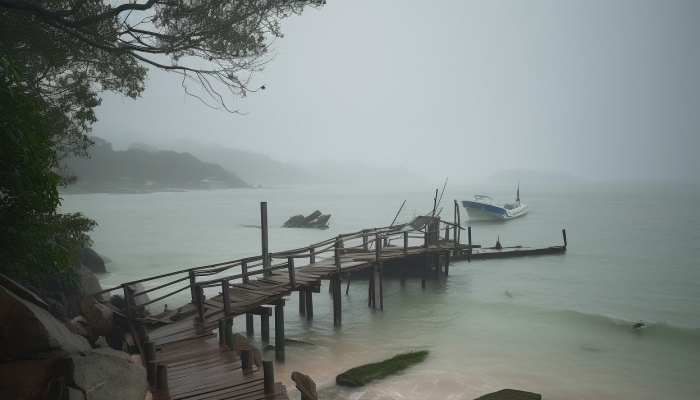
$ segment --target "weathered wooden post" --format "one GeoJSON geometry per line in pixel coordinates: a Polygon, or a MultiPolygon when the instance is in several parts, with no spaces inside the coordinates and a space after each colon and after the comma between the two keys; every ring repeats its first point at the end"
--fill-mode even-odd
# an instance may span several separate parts
{"type": "Polygon", "coordinates": [[[156,357],[156,347],[154,342],[150,341],[144,343],[143,348],[144,346],[144,357],[146,364],[150,361],[155,361],[156,357]]]}
{"type": "Polygon", "coordinates": [[[288,257],[288,272],[290,285],[292,289],[296,288],[295,276],[294,265],[294,258],[292,257],[288,257]]]}
{"type": "Polygon", "coordinates": [[[429,260],[429,253],[425,253],[424,256],[424,263],[422,279],[422,288],[425,289],[426,285],[427,275],[429,260]]]}
{"type": "Polygon", "coordinates": [[[246,313],[246,333],[248,337],[250,337],[254,336],[254,315],[250,313],[246,313]]]}
{"type": "Polygon", "coordinates": [[[305,295],[306,307],[306,312],[307,320],[309,320],[313,319],[313,296],[312,298],[313,292],[314,291],[308,290],[305,295]]]}
{"type": "Polygon", "coordinates": [[[379,296],[380,308],[383,309],[382,288],[381,263],[381,259],[382,245],[380,240],[380,236],[378,233],[375,237],[376,244],[375,255],[375,259],[373,275],[373,308],[376,308],[376,287],[378,283],[379,289],[379,296]]]}
{"type": "Polygon", "coordinates": [[[363,251],[367,252],[369,251],[368,244],[368,237],[366,231],[366,230],[361,231],[363,232],[362,238],[363,240],[363,251]]]}
{"type": "Polygon", "coordinates": [[[382,264],[381,262],[377,264],[377,271],[376,273],[378,277],[379,283],[379,292],[380,306],[380,310],[383,310],[383,283],[382,268],[382,264]]]}
{"type": "Polygon", "coordinates": [[[147,380],[149,387],[155,387],[157,384],[156,375],[157,377],[157,365],[156,361],[151,361],[147,362],[147,380]]]}
{"type": "Polygon", "coordinates": [[[248,268],[248,263],[245,261],[244,260],[241,264],[242,276],[242,282],[245,284],[249,283],[248,268]]]}
{"type": "Polygon", "coordinates": [[[224,305],[224,310],[226,318],[231,316],[230,291],[230,287],[229,280],[227,279],[223,279],[222,282],[222,293],[224,305]]]}
{"type": "Polygon", "coordinates": [[[403,250],[404,254],[407,254],[408,248],[408,232],[406,231],[407,232],[403,232],[403,250]]]}
{"type": "Polygon", "coordinates": [[[264,394],[275,394],[275,388],[273,362],[271,361],[262,361],[263,366],[264,382],[264,394]]]}
{"type": "Polygon", "coordinates": [[[468,226],[468,245],[469,245],[467,257],[469,263],[472,252],[472,243],[471,226],[468,226]]]}
{"type": "Polygon", "coordinates": [[[251,354],[250,349],[242,349],[241,352],[241,366],[243,370],[247,370],[251,369],[251,354]]]}
{"type": "Polygon", "coordinates": [[[205,322],[204,307],[204,302],[205,298],[204,293],[204,288],[200,285],[194,285],[197,289],[197,308],[199,316],[199,322],[203,323],[205,322]]]}
{"type": "Polygon", "coordinates": [[[433,257],[434,274],[434,278],[435,280],[439,280],[440,271],[441,267],[440,262],[441,258],[441,254],[439,253],[433,253],[432,257],[433,257]]]}
{"type": "Polygon", "coordinates": [[[157,365],[156,380],[156,386],[158,390],[164,390],[168,389],[168,369],[167,365],[163,364],[163,365],[159,364],[157,365]]]}
{"type": "Polygon", "coordinates": [[[445,263],[444,272],[445,276],[448,276],[449,274],[450,256],[451,258],[450,250],[447,250],[445,253],[445,263]]]}
{"type": "Polygon", "coordinates": [[[197,295],[196,288],[196,278],[195,271],[191,270],[189,272],[189,276],[191,295],[191,302],[193,305],[196,304],[197,295]]]}
{"type": "Polygon", "coordinates": [[[567,243],[566,230],[564,229],[562,229],[563,238],[564,244],[564,248],[566,248],[567,247],[567,243]]]}
{"type": "Polygon", "coordinates": [[[350,278],[351,274],[349,273],[346,274],[347,280],[346,289],[345,294],[347,295],[349,294],[350,278]]]}
{"type": "Polygon", "coordinates": [[[372,307],[374,302],[375,285],[374,278],[375,277],[373,271],[370,275],[370,277],[368,285],[368,307],[372,307]]]}
{"type": "Polygon", "coordinates": [[[268,247],[268,232],[267,209],[267,202],[260,202],[261,214],[261,238],[263,265],[264,272],[262,276],[267,276],[271,273],[266,269],[270,267],[270,261],[268,247]]]}
{"type": "Polygon", "coordinates": [[[424,248],[427,249],[429,245],[429,227],[430,223],[429,222],[425,224],[424,241],[424,248]]]}
{"type": "Polygon", "coordinates": [[[341,284],[340,273],[332,274],[331,283],[333,286],[333,305],[334,325],[337,326],[341,325],[341,284]]]}
{"type": "Polygon", "coordinates": [[[229,348],[231,351],[235,351],[235,344],[233,338],[233,318],[228,318],[227,320],[226,318],[225,329],[225,343],[229,348]]]}
{"type": "Polygon", "coordinates": [[[219,345],[222,346],[226,344],[225,337],[226,323],[226,319],[220,319],[218,322],[218,327],[219,345]]]}
{"type": "Polygon", "coordinates": [[[284,299],[278,299],[275,303],[275,307],[274,311],[275,315],[275,353],[277,361],[285,361],[285,347],[284,324],[284,299]]]}
{"type": "Polygon", "coordinates": [[[269,314],[265,313],[261,313],[261,340],[264,342],[269,342],[270,333],[269,324],[269,314]]]}
{"type": "Polygon", "coordinates": [[[448,225],[446,225],[445,228],[445,241],[448,242],[449,242],[450,238],[450,229],[448,225]]]}
{"type": "Polygon", "coordinates": [[[314,264],[315,262],[315,249],[316,248],[312,247],[310,249],[310,255],[309,260],[310,264],[314,264]]]}
{"type": "Polygon", "coordinates": [[[341,268],[340,255],[340,240],[341,242],[340,236],[336,239],[334,249],[334,262],[337,270],[341,268]]]}
{"type": "Polygon", "coordinates": [[[299,305],[299,314],[304,315],[306,314],[306,308],[305,310],[306,300],[305,298],[306,292],[305,290],[300,290],[298,291],[299,305]]]}
{"type": "Polygon", "coordinates": [[[132,302],[130,289],[128,283],[124,283],[126,284],[122,284],[126,306],[126,313],[127,319],[130,324],[133,323],[133,318],[134,318],[132,306],[131,304],[132,302]]]}

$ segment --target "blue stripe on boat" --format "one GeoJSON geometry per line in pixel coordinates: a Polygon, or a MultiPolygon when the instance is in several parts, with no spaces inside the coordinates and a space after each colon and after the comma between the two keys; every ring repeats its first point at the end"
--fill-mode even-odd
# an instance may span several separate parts
{"type": "Polygon", "coordinates": [[[508,215],[505,209],[488,204],[470,201],[462,201],[464,208],[478,209],[493,213],[493,214],[504,215],[508,215]]]}

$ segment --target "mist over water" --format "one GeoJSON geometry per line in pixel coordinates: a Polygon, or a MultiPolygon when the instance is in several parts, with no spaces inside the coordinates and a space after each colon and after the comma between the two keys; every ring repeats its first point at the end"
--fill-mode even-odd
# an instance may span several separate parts
{"type": "MultiPolygon", "coordinates": [[[[298,314],[297,294],[291,295],[285,309],[285,336],[315,345],[286,346],[286,363],[275,363],[276,376],[294,393],[290,373],[297,370],[313,377],[323,398],[384,399],[469,399],[507,387],[541,393],[545,399],[629,399],[650,398],[683,399],[700,397],[700,279],[697,260],[700,255],[700,216],[693,211],[700,202],[700,187],[675,184],[595,184],[521,185],[521,200],[531,208],[527,216],[503,223],[472,222],[473,242],[491,247],[499,236],[502,245],[545,246],[562,244],[561,229],[566,227],[569,247],[565,255],[453,263],[449,276],[433,281],[422,291],[419,279],[408,279],[405,288],[393,279],[384,279],[384,312],[366,307],[367,281],[352,278],[348,296],[343,295],[342,328],[333,328],[331,301],[326,281],[319,294],[314,294],[314,320],[309,322],[298,314]],[[334,386],[335,375],[358,364],[377,361],[411,349],[430,349],[428,360],[402,373],[356,390],[334,386]],[[642,319],[648,327],[634,332],[630,325],[642,319]]],[[[404,198],[407,202],[398,220],[432,209],[435,187],[306,186],[285,189],[227,190],[127,195],[90,194],[64,196],[62,212],[81,212],[100,223],[93,234],[96,250],[112,259],[106,274],[98,276],[104,288],[148,276],[260,254],[260,231],[243,225],[259,225],[259,202],[268,201],[269,237],[271,252],[301,247],[347,232],[390,224],[404,198]],[[328,231],[278,228],[292,215],[312,213],[315,209],[332,214],[328,231]]],[[[476,194],[488,194],[497,202],[513,201],[515,186],[449,185],[441,203],[443,219],[452,220],[453,200],[469,200],[476,194]]],[[[234,319],[234,331],[244,331],[244,318],[234,319]]],[[[256,343],[260,348],[259,323],[256,318],[256,343]]],[[[463,225],[470,223],[462,209],[463,225]]]]}

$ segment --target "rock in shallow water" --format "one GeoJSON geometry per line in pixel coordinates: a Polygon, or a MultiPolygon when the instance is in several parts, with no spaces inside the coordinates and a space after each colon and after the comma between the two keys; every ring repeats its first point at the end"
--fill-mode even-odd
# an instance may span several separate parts
{"type": "Polygon", "coordinates": [[[541,400],[542,398],[540,394],[530,392],[511,389],[502,389],[502,390],[485,395],[473,400],[541,400]]]}

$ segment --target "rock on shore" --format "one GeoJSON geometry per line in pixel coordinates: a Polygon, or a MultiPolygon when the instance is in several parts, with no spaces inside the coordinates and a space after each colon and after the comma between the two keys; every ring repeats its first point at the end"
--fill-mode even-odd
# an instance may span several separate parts
{"type": "Polygon", "coordinates": [[[542,395],[530,392],[511,389],[502,389],[502,390],[484,395],[473,400],[542,400],[542,395]]]}
{"type": "Polygon", "coordinates": [[[71,332],[65,324],[52,316],[40,299],[34,298],[20,284],[10,289],[0,284],[0,399],[11,399],[75,398],[99,399],[106,398],[143,399],[147,391],[146,372],[142,365],[137,364],[124,352],[104,348],[94,349],[85,338],[71,332]]]}

